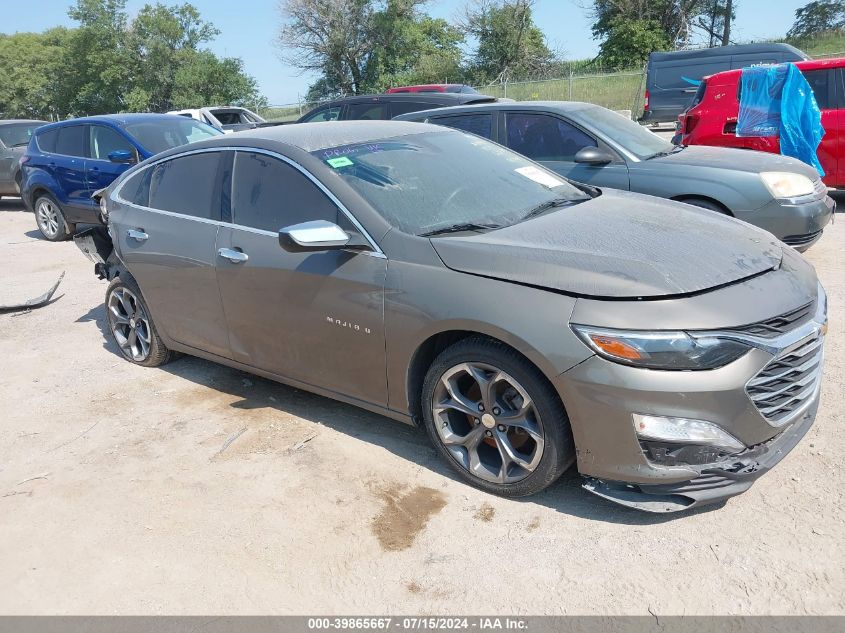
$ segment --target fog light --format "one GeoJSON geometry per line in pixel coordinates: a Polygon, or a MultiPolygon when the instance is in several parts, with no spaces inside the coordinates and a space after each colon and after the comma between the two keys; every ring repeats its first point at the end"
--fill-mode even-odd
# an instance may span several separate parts
{"type": "Polygon", "coordinates": [[[633,419],[635,430],[639,438],[653,440],[686,444],[707,445],[725,448],[733,452],[737,452],[747,448],[743,443],[713,423],[701,420],[673,417],[633,414],[633,419]]]}

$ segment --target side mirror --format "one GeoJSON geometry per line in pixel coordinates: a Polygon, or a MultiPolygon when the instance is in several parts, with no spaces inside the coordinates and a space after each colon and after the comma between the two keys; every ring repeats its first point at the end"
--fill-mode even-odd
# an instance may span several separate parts
{"type": "Polygon", "coordinates": [[[108,154],[108,158],[111,162],[115,163],[124,164],[132,164],[136,162],[136,158],[135,153],[127,150],[116,150],[108,154]]]}
{"type": "Polygon", "coordinates": [[[608,151],[595,147],[584,147],[575,154],[574,161],[577,163],[589,164],[599,166],[612,162],[614,157],[608,151]]]}
{"type": "Polygon", "coordinates": [[[357,236],[349,234],[336,224],[325,220],[316,220],[285,227],[279,231],[279,242],[282,248],[290,252],[307,252],[344,249],[367,250],[371,247],[362,239],[357,236]]]}

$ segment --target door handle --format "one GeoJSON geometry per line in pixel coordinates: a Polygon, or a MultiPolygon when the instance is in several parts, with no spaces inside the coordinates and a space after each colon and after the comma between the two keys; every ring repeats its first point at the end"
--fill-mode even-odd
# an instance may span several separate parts
{"type": "Polygon", "coordinates": [[[127,232],[127,237],[135,240],[139,242],[143,242],[149,239],[149,235],[141,229],[129,229],[127,232]]]}
{"type": "Polygon", "coordinates": [[[236,264],[246,262],[248,259],[248,255],[242,251],[228,248],[220,248],[218,251],[219,256],[229,260],[231,262],[236,264]]]}

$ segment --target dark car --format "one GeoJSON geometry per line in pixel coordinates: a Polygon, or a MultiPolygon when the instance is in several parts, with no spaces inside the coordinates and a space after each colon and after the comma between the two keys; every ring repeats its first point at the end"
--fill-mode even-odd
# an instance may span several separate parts
{"type": "Polygon", "coordinates": [[[174,115],[152,114],[121,114],[79,118],[43,126],[36,130],[21,161],[23,180],[20,194],[26,207],[35,213],[38,228],[44,237],[52,242],[67,239],[74,231],[76,223],[98,222],[100,209],[92,198],[94,192],[107,186],[132,165],[157,153],[180,145],[221,135],[221,131],[194,120],[174,115]]]}
{"type": "Polygon", "coordinates": [[[451,93],[478,94],[476,90],[470,86],[463,84],[421,84],[417,85],[392,87],[384,91],[388,94],[407,93],[451,93]]]}
{"type": "Polygon", "coordinates": [[[824,228],[833,216],[835,205],[815,170],[797,159],[768,153],[706,147],[677,147],[633,121],[601,106],[575,102],[516,102],[510,103],[449,108],[400,116],[401,120],[425,121],[462,129],[496,141],[542,164],[563,176],[586,184],[628,190],[672,199],[733,216],[766,229],[799,250],[805,250],[820,239],[824,228]]]}
{"type": "Polygon", "coordinates": [[[447,128],[411,122],[357,122],[256,129],[168,151],[132,169],[103,193],[108,224],[74,236],[108,283],[104,321],[125,359],[143,366],[161,366],[177,351],[199,356],[360,406],[424,428],[443,458],[468,482],[492,493],[518,497],[545,489],[575,462],[589,490],[618,502],[656,512],[678,510],[735,496],[786,455],[810,428],[819,403],[827,300],[810,263],[761,229],[718,214],[650,196],[573,185],[537,163],[488,140],[447,128]]]}
{"type": "Polygon", "coordinates": [[[641,121],[651,123],[674,122],[692,100],[703,77],[722,71],[763,64],[769,64],[810,59],[807,55],[793,46],[783,43],[754,43],[690,50],[666,52],[654,52],[650,54],[647,67],[644,111],[641,121]]]}
{"type": "Polygon", "coordinates": [[[476,93],[426,92],[424,93],[409,93],[366,95],[347,97],[324,104],[302,116],[297,123],[344,120],[387,120],[403,114],[423,110],[467,104],[488,103],[497,102],[496,98],[476,93]]]}
{"type": "Polygon", "coordinates": [[[36,120],[0,120],[0,197],[6,195],[19,196],[21,181],[20,160],[35,130],[47,122],[36,120]]]}

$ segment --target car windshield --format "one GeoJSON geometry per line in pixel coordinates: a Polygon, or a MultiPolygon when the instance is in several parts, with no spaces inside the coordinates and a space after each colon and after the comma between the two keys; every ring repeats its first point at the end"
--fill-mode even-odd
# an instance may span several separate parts
{"type": "Polygon", "coordinates": [[[360,194],[391,224],[404,232],[418,235],[464,225],[487,229],[516,223],[537,212],[537,208],[548,209],[589,199],[590,195],[537,164],[499,145],[467,133],[450,130],[412,134],[394,138],[319,150],[312,153],[335,170],[336,174],[360,194]]]}
{"type": "Polygon", "coordinates": [[[222,132],[204,123],[191,119],[179,117],[157,119],[135,123],[131,123],[125,126],[126,132],[136,139],[143,148],[154,154],[189,143],[214,137],[222,134],[222,132]]]}
{"type": "Polygon", "coordinates": [[[674,146],[668,141],[662,138],[630,119],[605,108],[595,107],[579,112],[579,117],[584,123],[620,146],[640,159],[645,159],[655,155],[673,150],[674,146]]]}
{"type": "Polygon", "coordinates": [[[34,131],[44,123],[38,122],[33,123],[17,124],[0,125],[0,139],[5,147],[15,147],[27,145],[34,131]]]}

